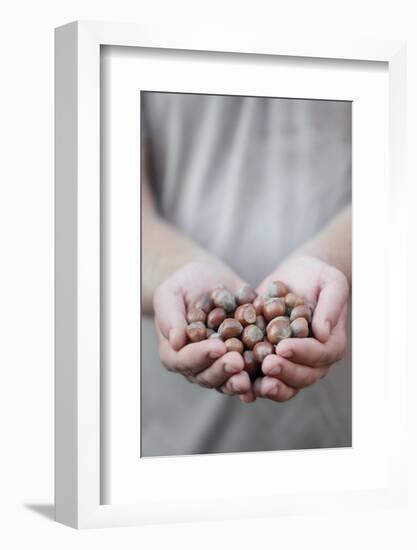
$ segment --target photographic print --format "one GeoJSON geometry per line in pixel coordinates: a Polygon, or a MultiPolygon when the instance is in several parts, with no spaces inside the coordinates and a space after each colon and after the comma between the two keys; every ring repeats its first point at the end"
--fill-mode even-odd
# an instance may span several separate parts
{"type": "Polygon", "coordinates": [[[351,102],[267,97],[250,97],[141,91],[141,262],[141,343],[142,418],[141,435],[142,457],[219,453],[351,447],[351,348],[350,305],[351,283],[351,102]]]}

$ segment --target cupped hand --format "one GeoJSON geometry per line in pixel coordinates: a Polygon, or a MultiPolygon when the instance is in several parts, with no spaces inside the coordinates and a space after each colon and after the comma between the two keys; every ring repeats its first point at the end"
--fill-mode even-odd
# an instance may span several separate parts
{"type": "Polygon", "coordinates": [[[349,286],[345,275],[335,268],[312,256],[289,257],[270,275],[262,282],[258,289],[259,294],[266,294],[270,282],[280,280],[287,284],[291,291],[304,298],[307,304],[314,306],[314,312],[312,320],[312,329],[314,337],[302,338],[291,338],[283,340],[276,346],[276,353],[265,358],[261,368],[265,376],[256,380],[254,386],[254,395],[282,402],[293,398],[301,389],[313,384],[326,375],[330,366],[343,357],[346,346],[346,327],[347,303],[349,296],[349,286]]]}
{"type": "Polygon", "coordinates": [[[159,339],[160,358],[167,370],[181,374],[189,381],[207,388],[213,388],[227,395],[240,395],[243,402],[250,402],[256,400],[248,374],[243,370],[244,365],[242,356],[236,352],[227,352],[224,342],[212,339],[187,344],[186,329],[187,325],[186,316],[187,309],[204,293],[210,292],[218,283],[222,284],[235,294],[245,283],[230,269],[219,262],[193,262],[183,266],[157,288],[153,300],[156,328],[159,339]]]}

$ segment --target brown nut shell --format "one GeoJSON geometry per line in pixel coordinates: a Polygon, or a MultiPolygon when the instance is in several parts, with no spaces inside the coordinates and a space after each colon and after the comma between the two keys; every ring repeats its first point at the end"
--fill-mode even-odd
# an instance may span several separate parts
{"type": "Polygon", "coordinates": [[[228,314],[233,313],[237,306],[235,297],[229,290],[221,288],[214,296],[213,301],[215,306],[224,309],[228,314]]]}
{"type": "Polygon", "coordinates": [[[292,334],[290,324],[289,318],[284,316],[280,316],[270,321],[267,327],[267,337],[269,341],[273,344],[278,344],[282,339],[290,338],[292,334]]]}
{"type": "Polygon", "coordinates": [[[235,312],[234,316],[244,327],[251,324],[254,324],[256,320],[256,312],[254,306],[248,303],[238,306],[235,312]]]}
{"type": "Polygon", "coordinates": [[[274,353],[274,348],[273,346],[270,342],[266,341],[262,341],[264,342],[259,342],[254,346],[253,351],[253,356],[255,360],[259,363],[262,363],[266,356],[274,353]]]}
{"type": "Polygon", "coordinates": [[[285,297],[285,303],[288,309],[292,310],[295,307],[299,305],[303,305],[304,304],[304,300],[300,297],[295,294],[290,292],[285,297]]]}
{"type": "Polygon", "coordinates": [[[255,322],[256,326],[261,329],[265,337],[266,331],[266,326],[267,324],[263,316],[264,315],[258,315],[255,322]]]}
{"type": "Polygon", "coordinates": [[[213,333],[214,335],[215,333],[215,331],[214,330],[210,328],[206,328],[206,338],[209,339],[213,333]]]}
{"type": "Polygon", "coordinates": [[[253,306],[255,307],[256,314],[259,315],[263,314],[263,305],[265,300],[264,300],[263,296],[258,295],[254,300],[253,302],[253,306]]]}
{"type": "Polygon", "coordinates": [[[223,341],[223,337],[217,332],[212,331],[214,332],[209,336],[209,339],[218,339],[222,341],[223,341]]]}
{"type": "Polygon", "coordinates": [[[260,367],[256,362],[253,356],[253,352],[249,350],[245,350],[243,354],[244,365],[244,369],[248,374],[250,378],[252,381],[259,375],[260,371],[260,367]]]}
{"type": "Polygon", "coordinates": [[[309,336],[309,328],[307,320],[303,317],[299,317],[292,321],[290,325],[293,337],[298,338],[305,338],[309,336]]]}
{"type": "Polygon", "coordinates": [[[243,354],[244,350],[244,346],[242,342],[242,341],[237,338],[233,337],[233,338],[226,339],[224,343],[228,352],[235,351],[241,354],[243,354]]]}
{"type": "Polygon", "coordinates": [[[231,338],[240,336],[242,332],[243,328],[240,322],[235,319],[231,318],[226,318],[221,324],[218,329],[218,333],[221,335],[224,340],[231,338]]]}
{"type": "Polygon", "coordinates": [[[255,290],[249,286],[245,284],[238,292],[236,298],[237,298],[237,302],[239,305],[248,304],[253,302],[257,296],[257,294],[255,290]]]}
{"type": "Polygon", "coordinates": [[[188,338],[191,342],[198,342],[203,340],[206,339],[206,328],[203,322],[195,322],[188,325],[186,331],[188,338]]]}
{"type": "Polygon", "coordinates": [[[241,339],[247,349],[252,350],[255,344],[263,340],[264,336],[261,330],[257,326],[253,324],[248,326],[244,328],[241,339]]]}
{"type": "Polygon", "coordinates": [[[226,318],[226,312],[221,308],[217,307],[213,309],[212,309],[208,315],[207,318],[207,326],[212,329],[217,330],[220,325],[226,318]]]}
{"type": "Polygon", "coordinates": [[[311,322],[311,310],[309,306],[305,305],[297,305],[291,310],[290,319],[291,322],[298,318],[305,318],[307,322],[311,322]]]}
{"type": "Polygon", "coordinates": [[[204,293],[197,299],[193,305],[193,308],[202,309],[207,315],[213,308],[213,302],[209,294],[208,293],[204,293]]]}
{"type": "Polygon", "coordinates": [[[269,296],[274,297],[284,297],[287,293],[288,295],[289,290],[286,284],[281,281],[274,281],[269,284],[268,288],[268,292],[269,296]]]}
{"type": "Polygon", "coordinates": [[[276,317],[285,315],[286,309],[285,300],[282,298],[270,298],[264,302],[263,309],[263,315],[266,321],[270,321],[276,317]]]}
{"type": "Polygon", "coordinates": [[[215,285],[212,290],[210,294],[211,299],[214,301],[214,298],[219,291],[226,288],[223,284],[219,283],[220,284],[215,285]]]}
{"type": "Polygon", "coordinates": [[[198,308],[193,308],[188,311],[187,315],[187,319],[188,323],[200,322],[205,323],[207,315],[206,314],[202,309],[198,308]]]}

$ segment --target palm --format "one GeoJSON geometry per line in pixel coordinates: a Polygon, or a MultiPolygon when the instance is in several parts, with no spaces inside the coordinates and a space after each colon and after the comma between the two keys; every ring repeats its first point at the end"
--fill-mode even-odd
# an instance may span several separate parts
{"type": "Polygon", "coordinates": [[[216,265],[200,263],[192,263],[185,266],[176,272],[169,282],[171,289],[182,297],[185,310],[203,294],[209,292],[218,284],[222,284],[235,293],[245,283],[240,278],[229,269],[221,264],[216,265]]]}
{"type": "Polygon", "coordinates": [[[346,336],[345,323],[349,290],[347,279],[340,271],[316,258],[308,256],[289,257],[270,275],[261,284],[258,290],[261,294],[266,292],[271,281],[280,280],[287,284],[290,290],[315,307],[312,322],[314,338],[291,338],[283,340],[276,346],[276,355],[270,355],[264,361],[262,367],[265,377],[256,382],[254,390],[256,396],[267,397],[276,401],[285,401],[295,396],[299,390],[318,381],[327,371],[329,367],[343,356],[346,344],[346,336]]]}
{"type": "Polygon", "coordinates": [[[316,258],[303,256],[298,258],[288,260],[280,265],[277,269],[264,280],[258,288],[258,292],[262,294],[266,293],[268,286],[271,281],[278,280],[285,282],[292,292],[302,297],[307,303],[316,304],[320,293],[321,283],[323,272],[328,266],[316,258]]]}
{"type": "Polygon", "coordinates": [[[326,341],[332,328],[336,326],[340,316],[344,312],[349,292],[349,288],[346,278],[340,271],[318,259],[310,256],[300,256],[287,259],[269,276],[262,282],[259,288],[259,292],[265,292],[270,281],[281,280],[287,284],[291,291],[299,295],[308,303],[316,308],[313,317],[312,326],[315,336],[321,341],[326,341]]]}
{"type": "Polygon", "coordinates": [[[220,263],[204,263],[200,262],[187,264],[178,270],[158,288],[154,296],[155,321],[160,341],[160,353],[162,362],[167,369],[182,374],[190,381],[206,387],[215,388],[228,395],[240,395],[247,401],[254,400],[249,377],[243,370],[244,365],[242,356],[235,352],[228,352],[223,342],[219,340],[205,340],[187,345],[186,328],[186,313],[191,304],[197,300],[202,294],[210,292],[216,284],[220,283],[229,288],[235,294],[244,283],[235,273],[220,263]]]}

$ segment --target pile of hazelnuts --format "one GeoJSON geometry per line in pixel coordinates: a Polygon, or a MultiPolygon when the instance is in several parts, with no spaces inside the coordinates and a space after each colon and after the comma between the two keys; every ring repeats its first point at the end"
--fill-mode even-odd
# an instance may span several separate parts
{"type": "Polygon", "coordinates": [[[267,295],[260,296],[250,286],[245,286],[235,295],[222,285],[218,285],[209,293],[204,294],[197,299],[187,311],[187,334],[189,342],[197,342],[207,339],[219,339],[224,341],[227,351],[235,351],[242,354],[246,370],[252,380],[262,375],[261,366],[264,359],[267,355],[274,353],[274,346],[284,339],[293,337],[304,338],[311,335],[311,321],[314,307],[306,304],[302,298],[289,291],[288,287],[282,281],[274,281],[269,286],[267,295]]]}

